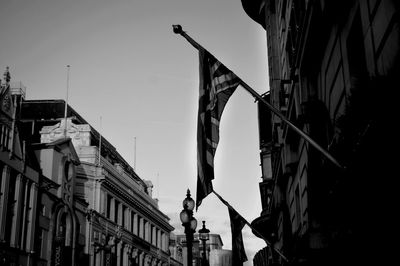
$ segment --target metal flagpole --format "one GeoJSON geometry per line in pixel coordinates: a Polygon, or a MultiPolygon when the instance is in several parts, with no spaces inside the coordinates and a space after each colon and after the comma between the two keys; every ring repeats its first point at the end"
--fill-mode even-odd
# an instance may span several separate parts
{"type": "Polygon", "coordinates": [[[134,137],[134,171],[136,171],[136,137],[134,137]]]}
{"type": "MultiPolygon", "coordinates": [[[[268,246],[272,247],[286,262],[289,262],[289,260],[284,256],[280,250],[276,248],[260,233],[241,215],[239,214],[243,219],[248,226],[264,240],[268,246]]],[[[227,207],[232,209],[236,211],[237,212],[233,207],[216,192],[213,190],[212,192],[219,198],[221,202],[225,204],[227,207]]]]}
{"type": "MultiPolygon", "coordinates": [[[[297,133],[301,136],[311,145],[319,151],[336,166],[343,170],[346,168],[338,162],[327,150],[322,147],[303,131],[297,127],[291,122],[277,109],[269,103],[260,95],[242,80],[239,78],[241,86],[251,94],[255,98],[263,103],[285,123],[297,133]]],[[[182,35],[182,36],[198,50],[201,49],[206,50],[199,44],[183,31],[181,25],[173,25],[173,29],[174,33],[182,35]]]]}
{"type": "Polygon", "coordinates": [[[102,116],[100,116],[100,124],[99,139],[98,157],[98,164],[100,167],[101,163],[101,154],[102,138],[102,134],[101,136],[102,132],[101,134],[102,130],[102,116]]]}
{"type": "Polygon", "coordinates": [[[68,104],[69,90],[69,79],[70,65],[67,65],[67,86],[66,91],[65,108],[64,117],[65,121],[64,130],[64,136],[66,139],[67,135],[67,108],[68,104]]]}

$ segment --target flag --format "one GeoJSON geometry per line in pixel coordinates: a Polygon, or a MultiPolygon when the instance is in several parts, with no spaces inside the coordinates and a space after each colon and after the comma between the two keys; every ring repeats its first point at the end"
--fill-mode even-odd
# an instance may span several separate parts
{"type": "Polygon", "coordinates": [[[246,220],[238,213],[232,207],[228,206],[229,213],[231,226],[232,242],[232,265],[235,266],[242,266],[243,262],[247,261],[247,257],[244,248],[244,247],[241,229],[247,224],[246,220]]]}
{"type": "Polygon", "coordinates": [[[205,197],[212,192],[212,181],[214,178],[214,168],[213,170],[215,152],[219,141],[219,124],[222,113],[228,100],[240,83],[240,79],[231,71],[227,68],[204,49],[199,49],[200,75],[199,97],[198,116],[197,141],[197,156],[198,160],[197,164],[198,170],[197,186],[196,205],[196,210],[205,197]]]}

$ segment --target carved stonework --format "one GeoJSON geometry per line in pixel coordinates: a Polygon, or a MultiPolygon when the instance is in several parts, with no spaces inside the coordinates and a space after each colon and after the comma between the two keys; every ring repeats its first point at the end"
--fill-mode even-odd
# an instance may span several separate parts
{"type": "Polygon", "coordinates": [[[137,258],[139,254],[139,250],[136,248],[132,248],[131,251],[131,257],[133,258],[137,258]]]}
{"type": "MultiPolygon", "coordinates": [[[[67,137],[71,138],[73,143],[74,147],[87,146],[91,146],[90,127],[88,124],[78,125],[73,123],[69,117],[67,120],[67,129],[66,133],[67,137]]],[[[40,132],[41,136],[41,143],[49,143],[61,138],[65,138],[65,121],[63,118],[60,122],[55,125],[51,126],[44,126],[40,132]]]]}
{"type": "Polygon", "coordinates": [[[73,194],[75,170],[72,162],[68,160],[64,163],[63,168],[63,175],[64,173],[62,180],[62,198],[65,203],[71,206],[72,206],[73,202],[73,194]]]}
{"type": "Polygon", "coordinates": [[[146,253],[144,260],[145,265],[150,265],[151,260],[151,256],[147,254],[146,253]]]}

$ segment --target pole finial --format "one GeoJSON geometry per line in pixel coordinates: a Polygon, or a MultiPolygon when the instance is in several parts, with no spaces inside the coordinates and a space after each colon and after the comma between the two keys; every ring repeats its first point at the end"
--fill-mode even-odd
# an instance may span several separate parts
{"type": "Polygon", "coordinates": [[[173,29],[173,32],[176,34],[181,34],[183,31],[181,25],[177,24],[178,25],[172,25],[173,29]]]}

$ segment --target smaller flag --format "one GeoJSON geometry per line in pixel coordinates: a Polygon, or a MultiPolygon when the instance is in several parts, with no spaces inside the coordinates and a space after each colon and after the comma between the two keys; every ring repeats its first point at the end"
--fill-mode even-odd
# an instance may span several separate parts
{"type": "Polygon", "coordinates": [[[235,266],[242,266],[243,262],[247,261],[247,257],[244,248],[243,240],[241,231],[243,228],[247,223],[247,221],[238,213],[232,207],[228,206],[229,213],[231,226],[232,240],[232,265],[235,266]]]}
{"type": "Polygon", "coordinates": [[[213,191],[212,182],[214,178],[214,157],[219,140],[219,125],[222,113],[228,100],[240,83],[240,79],[232,72],[205,50],[200,48],[199,50],[200,74],[199,99],[198,116],[197,141],[198,174],[197,183],[196,208],[197,209],[205,197],[213,191]]]}

